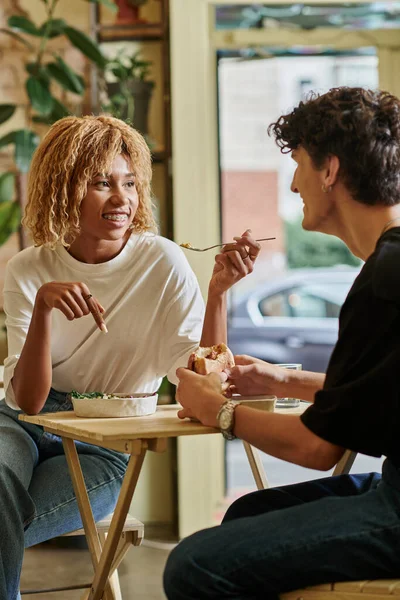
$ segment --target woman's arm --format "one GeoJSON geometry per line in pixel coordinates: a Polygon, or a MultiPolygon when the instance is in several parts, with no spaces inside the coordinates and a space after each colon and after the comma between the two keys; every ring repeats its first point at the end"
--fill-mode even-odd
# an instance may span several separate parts
{"type": "Polygon", "coordinates": [[[21,410],[29,414],[38,414],[43,406],[50,390],[52,378],[51,343],[51,311],[36,300],[28,333],[20,357],[16,365],[11,383],[14,392],[15,400],[21,410]]]}
{"type": "Polygon", "coordinates": [[[253,271],[255,262],[260,251],[260,245],[251,237],[251,230],[246,230],[241,237],[234,238],[237,243],[226,244],[215,258],[215,264],[208,291],[208,295],[202,334],[200,342],[200,346],[210,346],[221,343],[227,343],[227,304],[226,293],[232,286],[253,271]]]}
{"type": "MultiPolygon", "coordinates": [[[[86,285],[80,282],[51,282],[44,285],[38,290],[27,335],[11,381],[17,405],[25,412],[29,414],[35,414],[39,413],[47,399],[52,381],[51,332],[52,322],[52,309],[59,309],[70,320],[83,317],[91,312],[85,299],[90,293],[86,285]]],[[[103,314],[104,308],[91,296],[92,301],[96,302],[99,310],[103,314]]]]}

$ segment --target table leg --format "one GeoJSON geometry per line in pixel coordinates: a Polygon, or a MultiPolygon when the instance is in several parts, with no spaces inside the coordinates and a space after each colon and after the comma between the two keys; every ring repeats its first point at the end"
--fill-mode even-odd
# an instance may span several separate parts
{"type": "Polygon", "coordinates": [[[269,485],[262,462],[259,453],[258,449],[251,445],[247,442],[243,440],[243,444],[252,472],[253,476],[255,480],[258,490],[267,489],[269,485]]]}
{"type": "Polygon", "coordinates": [[[350,450],[346,450],[340,460],[337,464],[332,474],[334,476],[344,474],[348,474],[350,471],[357,455],[357,453],[350,450]]]}
{"type": "Polygon", "coordinates": [[[91,591],[83,598],[102,598],[105,589],[104,600],[113,600],[114,595],[108,581],[109,572],[128,511],[130,502],[124,503],[117,513],[117,509],[120,505],[121,496],[127,480],[136,477],[130,498],[132,497],[144,458],[146,451],[145,447],[139,456],[131,456],[124,479],[114,515],[110,525],[109,535],[113,530],[119,532],[114,549],[114,543],[111,551],[109,560],[106,565],[102,564],[101,558],[106,550],[105,545],[103,551],[96,527],[84,479],[74,441],[68,438],[63,438],[63,444],[71,478],[78,504],[94,570],[94,579],[91,591]],[[97,591],[94,587],[96,576],[100,579],[101,574],[101,589],[97,583],[97,591]],[[115,523],[115,516],[121,519],[121,523],[115,523]],[[95,590],[97,595],[92,596],[95,590]]]}
{"type": "Polygon", "coordinates": [[[141,453],[137,456],[131,455],[127,470],[123,481],[118,499],[108,533],[98,565],[96,569],[91,591],[89,595],[89,600],[100,600],[102,596],[102,592],[107,581],[110,572],[126,518],[136,486],[142,466],[146,451],[146,446],[144,446],[141,453]]]}

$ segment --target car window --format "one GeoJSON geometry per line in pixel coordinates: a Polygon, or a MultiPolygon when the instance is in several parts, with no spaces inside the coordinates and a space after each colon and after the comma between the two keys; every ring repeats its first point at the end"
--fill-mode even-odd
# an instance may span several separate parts
{"type": "Polygon", "coordinates": [[[266,297],[260,301],[259,306],[260,311],[263,316],[280,317],[287,316],[291,316],[290,308],[288,302],[287,293],[278,293],[273,295],[266,297]]]}
{"type": "Polygon", "coordinates": [[[324,285],[318,284],[311,284],[302,286],[298,286],[278,293],[267,296],[259,302],[259,308],[262,315],[266,317],[322,318],[337,318],[344,300],[351,284],[340,282],[324,282],[324,285]]]}

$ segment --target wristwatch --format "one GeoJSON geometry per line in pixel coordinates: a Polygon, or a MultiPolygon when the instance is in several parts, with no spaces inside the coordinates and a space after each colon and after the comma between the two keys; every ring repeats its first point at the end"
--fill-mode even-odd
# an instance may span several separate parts
{"type": "Polygon", "coordinates": [[[226,400],[222,405],[217,415],[217,421],[220,429],[223,436],[226,440],[232,440],[236,438],[233,432],[235,420],[234,417],[234,412],[239,403],[231,400],[226,400]]]}

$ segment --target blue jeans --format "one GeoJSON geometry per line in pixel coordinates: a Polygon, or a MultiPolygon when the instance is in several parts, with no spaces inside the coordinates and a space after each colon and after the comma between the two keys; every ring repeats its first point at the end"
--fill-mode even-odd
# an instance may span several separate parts
{"type": "MultiPolygon", "coordinates": [[[[14,600],[19,597],[19,584],[24,548],[80,528],[82,524],[61,440],[58,436],[44,432],[42,427],[18,421],[19,412],[9,408],[4,401],[0,401],[0,600],[14,600]]],[[[99,520],[109,514],[114,508],[129,459],[127,455],[80,442],[75,442],[95,518],[99,520]]],[[[73,410],[64,393],[51,390],[42,412],[73,410]]]]}
{"type": "Polygon", "coordinates": [[[386,459],[381,476],[376,473],[331,477],[309,482],[256,492],[240,498],[229,508],[222,525],[198,532],[182,541],[169,556],[164,575],[164,587],[169,600],[231,599],[242,600],[276,600],[280,593],[326,582],[381,578],[395,578],[400,576],[400,470],[386,459]]]}

